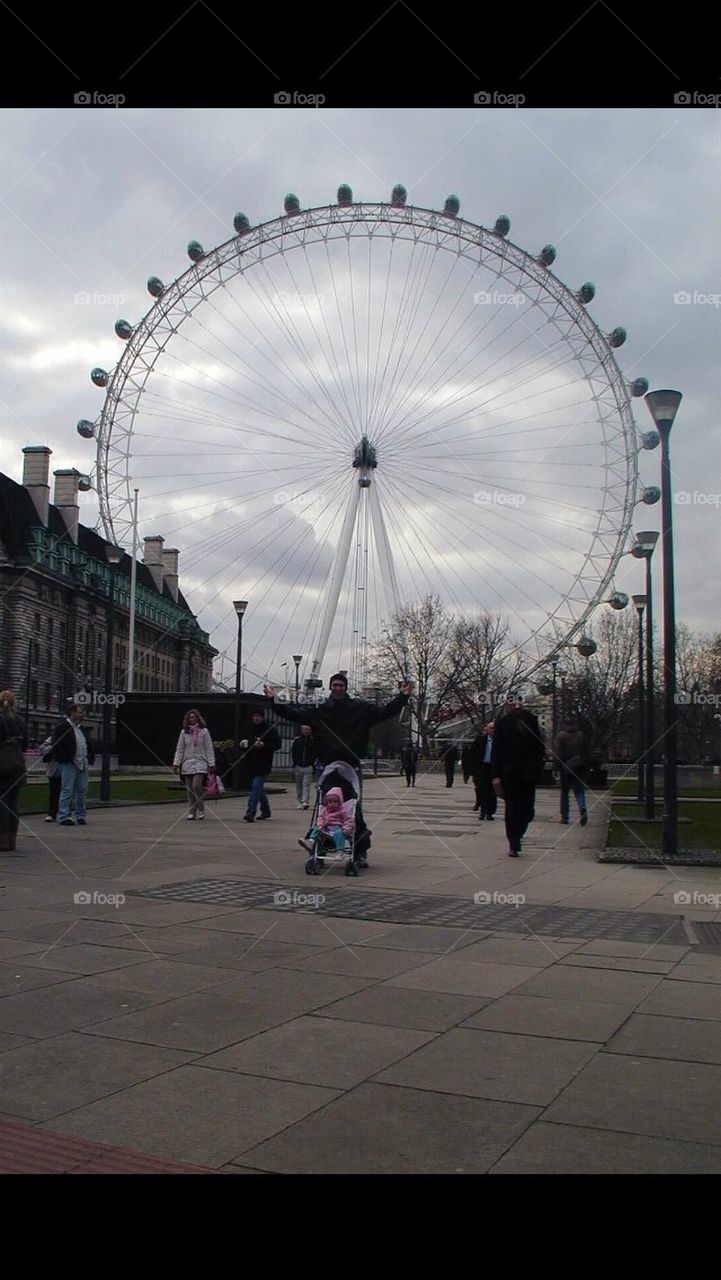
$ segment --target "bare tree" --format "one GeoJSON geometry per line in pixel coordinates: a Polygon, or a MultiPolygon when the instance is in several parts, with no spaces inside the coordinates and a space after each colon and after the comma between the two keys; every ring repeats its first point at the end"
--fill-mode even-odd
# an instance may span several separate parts
{"type": "Polygon", "coordinates": [[[380,638],[370,649],[369,668],[373,681],[392,688],[407,677],[414,683],[413,695],[418,735],[425,751],[428,747],[429,706],[442,700],[451,692],[447,677],[447,662],[453,634],[454,620],[437,595],[429,594],[420,601],[406,605],[388,621],[380,638]]]}
{"type": "Polygon", "coordinates": [[[676,631],[677,681],[677,709],[680,758],[696,761],[718,758],[721,733],[721,721],[715,718],[721,714],[721,635],[698,635],[682,623],[676,631]]]}
{"type": "Polygon", "coordinates": [[[510,638],[510,625],[501,614],[483,611],[475,615],[462,617],[455,624],[447,666],[446,677],[472,722],[480,728],[491,716],[494,709],[502,705],[511,689],[523,680],[524,663],[517,646],[510,638]]]}
{"type": "Polygon", "coordinates": [[[595,625],[588,628],[588,633],[598,646],[595,654],[587,660],[570,648],[562,661],[567,669],[565,706],[561,708],[561,714],[577,713],[585,723],[594,745],[609,755],[620,738],[625,737],[632,741],[633,725],[637,724],[638,708],[638,625],[635,612],[603,612],[595,625]]]}

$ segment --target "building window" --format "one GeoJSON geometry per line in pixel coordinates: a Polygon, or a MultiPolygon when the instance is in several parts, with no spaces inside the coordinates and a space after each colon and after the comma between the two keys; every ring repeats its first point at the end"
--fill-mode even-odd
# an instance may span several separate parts
{"type": "Polygon", "coordinates": [[[38,684],[37,680],[31,680],[30,685],[30,702],[32,707],[37,707],[38,691],[38,684]]]}
{"type": "Polygon", "coordinates": [[[47,623],[48,630],[48,634],[51,638],[53,635],[53,628],[54,626],[52,618],[48,618],[47,623]]]}
{"type": "Polygon", "coordinates": [[[46,709],[51,710],[51,687],[50,683],[45,683],[45,705],[46,709]]]}

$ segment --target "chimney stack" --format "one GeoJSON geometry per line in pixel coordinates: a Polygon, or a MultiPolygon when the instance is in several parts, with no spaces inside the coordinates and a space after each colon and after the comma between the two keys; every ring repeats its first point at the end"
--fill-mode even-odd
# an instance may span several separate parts
{"type": "Polygon", "coordinates": [[[35,507],[40,523],[44,529],[48,524],[50,491],[49,480],[49,461],[52,450],[46,446],[30,446],[23,449],[24,459],[22,484],[29,493],[35,507]]]}
{"type": "Polygon", "coordinates": [[[159,593],[163,592],[163,580],[164,570],[163,551],[164,537],[159,536],[149,536],[144,538],[144,550],[143,563],[149,569],[159,593]]]}
{"type": "Polygon", "coordinates": [[[163,549],[162,554],[162,560],[164,581],[168,586],[173,599],[177,604],[178,596],[178,585],[179,581],[178,572],[178,564],[179,550],[174,549],[163,549]]]}
{"type": "Polygon", "coordinates": [[[54,471],[55,478],[54,503],[60,514],[70,539],[76,546],[78,542],[79,518],[79,511],[78,490],[81,473],[73,468],[54,471]]]}

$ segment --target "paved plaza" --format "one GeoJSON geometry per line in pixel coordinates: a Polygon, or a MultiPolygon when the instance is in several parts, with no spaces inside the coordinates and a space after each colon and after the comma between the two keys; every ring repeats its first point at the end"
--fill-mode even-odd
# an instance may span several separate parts
{"type": "Polygon", "coordinates": [[[180,804],[91,810],[86,828],[59,828],[34,817],[22,821],[18,845],[24,856],[0,860],[0,1152],[0,1170],[273,1173],[721,1173],[721,947],[700,924],[721,921],[721,869],[600,865],[607,823],[607,798],[592,794],[588,827],[558,825],[558,792],[539,791],[536,819],[519,860],[508,859],[502,817],[480,824],[471,809],[472,788],[423,774],[414,790],[396,777],[368,780],[364,807],[373,838],[369,869],[355,880],[336,867],[309,878],[297,839],[306,832],[291,789],[271,796],[272,820],[243,824],[244,800],[229,797],[209,806],[205,822],[187,822],[180,804]]]}

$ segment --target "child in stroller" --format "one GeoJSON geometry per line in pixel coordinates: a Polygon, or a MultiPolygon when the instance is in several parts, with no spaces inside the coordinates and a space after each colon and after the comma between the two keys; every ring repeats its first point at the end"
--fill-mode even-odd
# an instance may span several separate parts
{"type": "Polygon", "coordinates": [[[324,768],[318,778],[316,800],[310,829],[305,839],[300,839],[299,844],[310,855],[305,867],[307,874],[320,874],[324,869],[327,855],[333,862],[347,858],[345,875],[358,875],[358,865],[363,865],[363,843],[357,830],[356,812],[360,791],[360,784],[357,773],[346,762],[336,761],[324,768]]]}

